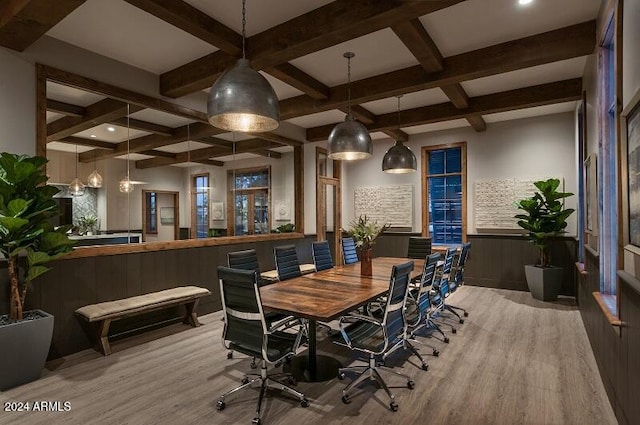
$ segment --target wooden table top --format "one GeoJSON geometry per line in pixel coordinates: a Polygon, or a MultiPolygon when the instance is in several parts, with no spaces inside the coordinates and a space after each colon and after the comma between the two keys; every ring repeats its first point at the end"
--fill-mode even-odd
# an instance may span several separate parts
{"type": "MultiPolygon", "coordinates": [[[[335,267],[327,270],[308,274],[292,279],[264,286],[260,288],[263,306],[270,310],[313,320],[326,321],[331,321],[384,294],[388,291],[392,266],[409,261],[405,258],[379,257],[373,259],[372,266],[373,272],[371,277],[360,276],[360,263],[335,267]]],[[[414,260],[414,265],[413,277],[421,272],[424,260],[414,260]]]]}

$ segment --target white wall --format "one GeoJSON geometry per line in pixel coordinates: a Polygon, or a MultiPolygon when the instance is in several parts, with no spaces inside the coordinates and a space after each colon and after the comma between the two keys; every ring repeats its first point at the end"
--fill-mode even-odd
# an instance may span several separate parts
{"type": "Polygon", "coordinates": [[[35,66],[22,58],[16,53],[0,46],[0,152],[7,151],[7,152],[31,155],[35,154],[36,128],[35,122],[36,102],[36,89],[35,66]]]}
{"type": "MultiPolygon", "coordinates": [[[[413,150],[420,163],[421,147],[467,141],[467,233],[471,234],[476,233],[474,218],[474,189],[476,180],[487,180],[513,178],[522,178],[563,177],[565,181],[565,191],[577,193],[575,150],[574,115],[572,111],[565,113],[489,124],[486,132],[476,132],[470,128],[460,128],[411,136],[407,145],[413,150]]],[[[374,155],[372,159],[345,164],[344,168],[343,197],[343,226],[354,220],[354,192],[356,187],[403,184],[411,184],[414,188],[414,208],[413,231],[421,232],[421,171],[412,174],[398,175],[386,174],[381,171],[381,162],[385,152],[394,142],[388,139],[374,141],[374,155]]],[[[571,235],[575,235],[577,227],[575,214],[570,218],[567,231],[571,235]]],[[[567,201],[567,207],[575,208],[577,200],[576,195],[567,201]]]]}
{"type": "Polygon", "coordinates": [[[623,107],[627,106],[635,94],[640,88],[640,54],[639,50],[640,42],[640,25],[638,25],[640,18],[640,0],[624,1],[623,25],[623,107]]]}

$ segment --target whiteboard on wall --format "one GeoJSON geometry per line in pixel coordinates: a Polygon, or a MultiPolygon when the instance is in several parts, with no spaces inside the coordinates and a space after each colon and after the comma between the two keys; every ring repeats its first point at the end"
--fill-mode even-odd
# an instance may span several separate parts
{"type": "Polygon", "coordinates": [[[366,215],[371,220],[376,221],[380,224],[388,223],[393,227],[412,228],[413,224],[413,185],[391,185],[388,186],[357,187],[354,192],[355,204],[354,212],[356,218],[362,215],[366,215]]]}
{"type": "Polygon", "coordinates": [[[489,230],[523,230],[518,225],[517,220],[514,216],[519,213],[517,207],[513,204],[522,199],[533,196],[536,189],[534,182],[543,179],[539,178],[533,179],[506,179],[496,180],[476,181],[475,186],[475,227],[478,232],[489,230]]]}

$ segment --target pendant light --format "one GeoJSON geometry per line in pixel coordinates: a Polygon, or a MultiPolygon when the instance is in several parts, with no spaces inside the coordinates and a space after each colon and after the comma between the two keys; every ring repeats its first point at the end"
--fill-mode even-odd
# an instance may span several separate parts
{"type": "Polygon", "coordinates": [[[126,175],[119,183],[119,191],[123,193],[132,193],[134,189],[134,185],[130,178],[130,166],[129,162],[130,150],[130,130],[129,119],[130,107],[127,103],[127,159],[126,157],[127,165],[127,170],[126,175]]]}
{"type": "MultiPolygon", "coordinates": [[[[387,173],[400,174],[415,172],[417,168],[417,161],[413,152],[406,146],[405,146],[401,140],[397,140],[394,145],[384,155],[382,163],[382,170],[387,173]]],[[[400,100],[401,94],[398,98],[398,130],[400,127],[400,100]]]]}
{"type": "Polygon", "coordinates": [[[94,169],[92,173],[88,176],[88,181],[87,185],[92,188],[101,188],[103,184],[103,179],[101,175],[99,174],[97,170],[95,156],[94,158],[94,169]]]}
{"type": "Polygon", "coordinates": [[[68,190],[70,195],[75,196],[80,196],[84,195],[85,190],[85,186],[78,177],[78,148],[76,143],[75,148],[75,177],[69,185],[68,190]]]}
{"type": "Polygon", "coordinates": [[[246,0],[242,0],[242,58],[238,60],[234,66],[223,73],[212,86],[208,98],[208,121],[214,126],[228,131],[255,132],[265,132],[275,130],[279,125],[279,104],[277,96],[274,90],[267,80],[258,72],[250,67],[250,62],[246,58],[245,40],[246,36],[246,0]]]}
{"type": "Polygon", "coordinates": [[[337,124],[332,130],[328,139],[328,157],[335,160],[356,160],[367,159],[371,157],[373,153],[373,143],[366,127],[361,123],[353,118],[351,111],[351,93],[350,88],[351,66],[351,59],[356,55],[352,52],[346,52],[343,56],[347,59],[348,65],[348,108],[347,115],[344,122],[337,124]]]}

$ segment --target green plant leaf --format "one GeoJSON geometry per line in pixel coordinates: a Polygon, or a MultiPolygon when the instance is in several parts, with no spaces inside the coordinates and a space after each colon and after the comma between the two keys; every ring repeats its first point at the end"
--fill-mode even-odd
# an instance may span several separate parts
{"type": "Polygon", "coordinates": [[[32,200],[26,201],[28,200],[17,198],[19,199],[14,199],[9,202],[7,206],[6,211],[7,215],[11,217],[18,217],[22,215],[28,208],[32,204],[32,200]]]}
{"type": "Polygon", "coordinates": [[[14,233],[18,231],[29,224],[29,221],[25,219],[17,217],[0,217],[0,227],[5,228],[8,233],[14,233]]]}
{"type": "Polygon", "coordinates": [[[29,266],[33,266],[46,263],[46,262],[50,261],[51,257],[45,252],[39,251],[27,250],[27,258],[29,266]]]}
{"type": "Polygon", "coordinates": [[[35,265],[37,266],[33,266],[29,267],[26,278],[26,280],[30,282],[36,278],[37,277],[45,273],[50,270],[50,268],[42,265],[35,265]]]}
{"type": "Polygon", "coordinates": [[[42,251],[49,252],[57,249],[57,248],[69,246],[70,247],[74,245],[74,241],[69,240],[67,236],[63,234],[56,232],[47,232],[42,235],[40,241],[40,250],[42,251]]]}

